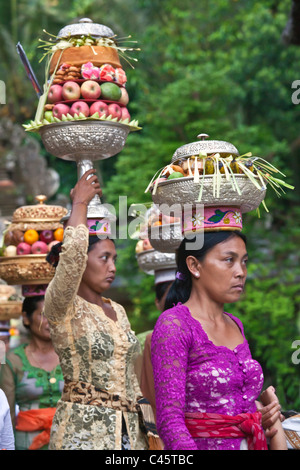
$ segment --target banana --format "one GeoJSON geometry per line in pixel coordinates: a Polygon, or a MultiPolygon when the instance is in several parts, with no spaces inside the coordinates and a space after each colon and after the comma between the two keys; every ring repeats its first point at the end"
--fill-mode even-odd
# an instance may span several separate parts
{"type": "Polygon", "coordinates": [[[233,160],[230,164],[231,170],[232,168],[233,173],[239,173],[239,166],[237,162],[235,161],[237,160],[233,160]]]}
{"type": "Polygon", "coordinates": [[[205,174],[214,174],[214,163],[212,159],[211,158],[207,158],[205,161],[205,174]]]}
{"type": "Polygon", "coordinates": [[[224,166],[222,162],[219,161],[219,170],[221,174],[224,174],[225,172],[224,166]]]}
{"type": "Polygon", "coordinates": [[[245,162],[245,166],[248,167],[246,168],[252,172],[254,171],[253,162],[252,160],[249,160],[245,162]]]}

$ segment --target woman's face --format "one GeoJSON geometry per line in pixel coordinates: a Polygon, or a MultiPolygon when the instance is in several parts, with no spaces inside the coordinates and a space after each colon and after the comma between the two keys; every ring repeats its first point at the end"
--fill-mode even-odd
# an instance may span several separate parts
{"type": "Polygon", "coordinates": [[[234,302],[238,300],[244,289],[247,273],[247,264],[248,256],[244,242],[239,236],[234,236],[214,246],[206,255],[203,261],[198,262],[198,270],[195,274],[201,273],[198,279],[196,277],[196,286],[210,298],[216,302],[221,304],[234,302]]]}
{"type": "Polygon", "coordinates": [[[82,278],[82,283],[86,284],[90,288],[96,292],[101,293],[110,287],[115,278],[116,268],[115,264],[117,256],[116,250],[113,241],[109,239],[105,239],[96,243],[89,252],[87,266],[82,278]]]}
{"type": "Polygon", "coordinates": [[[29,326],[31,334],[45,341],[51,340],[49,324],[43,312],[44,306],[44,300],[40,300],[42,301],[37,302],[36,308],[29,318],[25,312],[23,312],[23,320],[24,324],[29,326]]]}

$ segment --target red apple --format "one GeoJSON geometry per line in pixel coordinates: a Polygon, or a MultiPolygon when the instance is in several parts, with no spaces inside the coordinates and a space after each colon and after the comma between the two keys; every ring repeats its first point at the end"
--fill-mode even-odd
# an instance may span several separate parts
{"type": "Polygon", "coordinates": [[[152,249],[152,246],[149,240],[150,239],[147,239],[143,240],[143,249],[144,251],[152,249]]]}
{"type": "Polygon", "coordinates": [[[159,178],[153,181],[152,186],[151,185],[152,189],[156,183],[159,184],[159,183],[167,181],[167,178],[163,177],[159,178]]]}
{"type": "Polygon", "coordinates": [[[163,214],[162,217],[162,224],[173,224],[177,222],[180,222],[180,217],[168,216],[163,214]]]}
{"type": "Polygon", "coordinates": [[[53,116],[60,120],[62,119],[62,115],[65,115],[70,112],[70,107],[65,104],[61,103],[54,105],[52,112],[53,112],[53,116]]]}
{"type": "Polygon", "coordinates": [[[90,113],[89,107],[87,103],[83,101],[77,101],[71,106],[70,111],[70,113],[73,117],[74,115],[75,114],[80,115],[78,114],[83,113],[87,118],[89,115],[89,111],[90,113]]]}
{"type": "Polygon", "coordinates": [[[79,84],[73,81],[68,81],[66,82],[65,82],[62,88],[62,98],[65,100],[78,100],[80,97],[80,93],[81,93],[79,84]]]}
{"type": "Polygon", "coordinates": [[[50,87],[48,94],[48,103],[50,103],[52,104],[62,100],[62,87],[61,85],[55,84],[50,87]]]}
{"type": "Polygon", "coordinates": [[[31,250],[32,254],[44,254],[48,252],[48,247],[46,243],[42,241],[39,240],[32,244],[31,250]]]}
{"type": "Polygon", "coordinates": [[[39,239],[47,244],[48,244],[53,241],[54,237],[53,232],[52,230],[43,230],[40,234],[39,239]]]}
{"type": "Polygon", "coordinates": [[[116,118],[120,119],[122,115],[121,107],[117,104],[116,103],[112,103],[108,105],[108,115],[110,115],[113,117],[111,118],[116,118]]]}
{"type": "Polygon", "coordinates": [[[48,251],[50,252],[53,246],[57,244],[58,243],[60,243],[60,241],[56,240],[51,241],[48,245],[48,251]]]}
{"type": "Polygon", "coordinates": [[[90,107],[90,116],[97,112],[99,113],[99,116],[106,115],[104,116],[108,116],[108,106],[105,102],[101,101],[95,101],[90,107]]]}
{"type": "Polygon", "coordinates": [[[124,87],[120,87],[121,92],[121,96],[119,100],[117,101],[120,103],[126,106],[128,104],[129,100],[129,96],[127,91],[124,87]]]}
{"type": "Polygon", "coordinates": [[[81,86],[81,94],[84,99],[97,99],[100,97],[101,93],[101,88],[99,84],[95,81],[91,80],[86,80],[81,86]]]}
{"type": "Polygon", "coordinates": [[[130,114],[127,108],[126,107],[122,107],[121,110],[121,119],[123,120],[128,119],[130,122],[130,114]]]}
{"type": "Polygon", "coordinates": [[[31,253],[31,247],[28,243],[24,242],[22,242],[17,245],[17,255],[27,255],[31,253]]]}

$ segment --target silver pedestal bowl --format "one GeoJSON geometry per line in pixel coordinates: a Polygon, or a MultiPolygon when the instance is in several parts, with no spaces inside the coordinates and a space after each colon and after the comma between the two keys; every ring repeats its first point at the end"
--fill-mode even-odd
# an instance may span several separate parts
{"type": "Polygon", "coordinates": [[[176,264],[175,253],[163,253],[152,249],[141,252],[136,255],[139,268],[147,274],[153,274],[157,271],[169,270],[171,269],[176,270],[176,264]]]}
{"type": "Polygon", "coordinates": [[[252,183],[248,177],[242,174],[235,174],[235,180],[240,190],[240,193],[233,189],[231,181],[227,181],[224,175],[221,176],[222,181],[219,195],[214,194],[213,185],[213,179],[214,175],[207,175],[200,178],[200,182],[195,183],[193,177],[184,177],[165,181],[158,184],[155,195],[152,191],[152,199],[162,213],[170,216],[170,207],[178,206],[183,209],[187,206],[194,206],[198,204],[202,204],[208,207],[219,205],[240,207],[242,213],[248,212],[257,208],[264,199],[266,194],[266,188],[259,189],[252,183]],[[199,195],[202,183],[202,197],[199,202],[199,195]]]}
{"type": "MultiPolygon", "coordinates": [[[[62,159],[76,162],[78,171],[78,180],[87,171],[93,168],[94,161],[106,159],[115,155],[123,149],[128,135],[130,131],[130,127],[122,123],[109,121],[98,121],[84,120],[82,121],[61,122],[51,124],[41,127],[39,131],[46,150],[55,156],[62,159]]],[[[88,206],[87,219],[100,219],[115,220],[115,218],[101,202],[99,196],[95,196],[88,206]]],[[[68,219],[71,214],[67,214],[64,219],[68,219]]]]}
{"type": "Polygon", "coordinates": [[[182,231],[181,223],[173,223],[173,224],[154,226],[148,227],[148,237],[151,244],[154,249],[161,252],[166,253],[174,253],[179,246],[183,238],[182,231]]]}

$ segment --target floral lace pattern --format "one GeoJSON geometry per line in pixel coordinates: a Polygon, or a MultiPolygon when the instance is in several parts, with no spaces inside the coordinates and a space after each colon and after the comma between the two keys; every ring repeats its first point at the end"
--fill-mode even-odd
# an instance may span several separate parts
{"type": "MultiPolygon", "coordinates": [[[[131,328],[125,311],[122,306],[108,299],[117,315],[117,321],[110,320],[98,305],[90,303],[77,295],[78,288],[87,263],[88,229],[83,224],[75,228],[66,227],[60,258],[55,275],[48,287],[45,298],[45,314],[49,321],[53,343],[60,360],[65,382],[85,382],[110,393],[121,395],[136,402],[141,395],[134,369],[134,363],[140,351],[140,344],[131,328]]],[[[146,443],[139,427],[138,413],[127,412],[104,407],[67,402],[59,400],[51,431],[50,449],[86,449],[103,450],[121,449],[122,415],[125,419],[131,449],[146,449],[146,443]]]]}
{"type": "Polygon", "coordinates": [[[252,359],[248,343],[245,338],[242,324],[239,319],[227,313],[238,325],[245,340],[233,350],[223,346],[216,346],[209,339],[198,320],[193,318],[188,308],[183,305],[179,304],[161,314],[156,324],[152,337],[152,359],[155,385],[157,412],[157,427],[166,449],[179,450],[229,450],[240,449],[242,438],[192,438],[185,424],[185,413],[200,412],[225,414],[233,416],[245,412],[252,412],[256,410],[255,401],[260,394],[263,383],[263,375],[261,367],[258,362],[252,359]]]}

